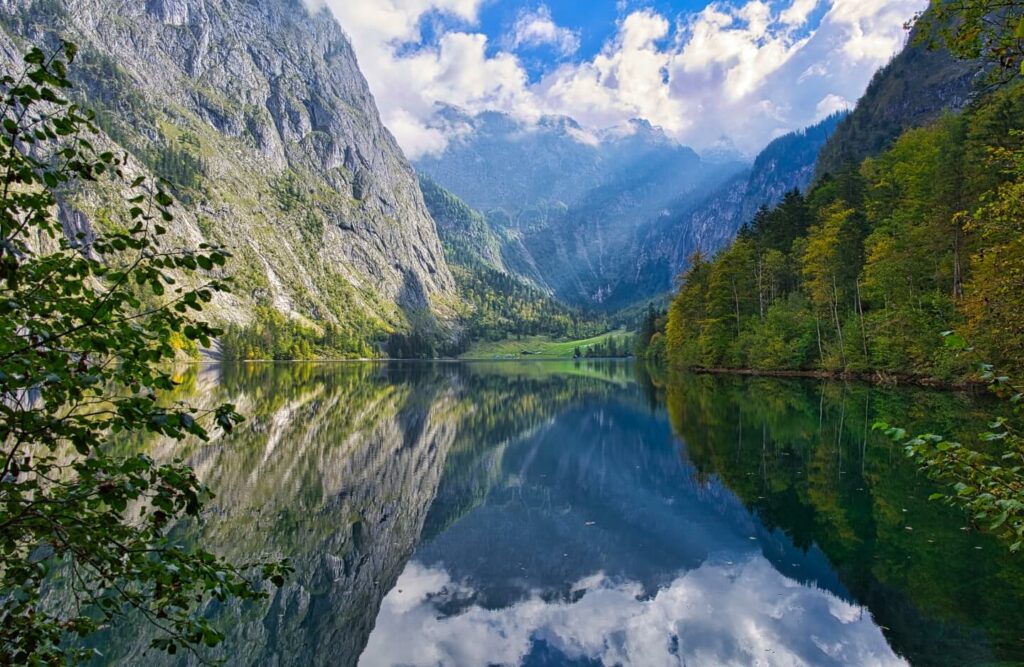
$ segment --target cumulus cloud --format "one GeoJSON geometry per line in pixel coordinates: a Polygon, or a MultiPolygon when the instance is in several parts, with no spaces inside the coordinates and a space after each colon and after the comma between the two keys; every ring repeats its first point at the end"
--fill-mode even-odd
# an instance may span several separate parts
{"type": "Polygon", "coordinates": [[[393,589],[385,598],[360,663],[361,667],[439,665],[522,664],[535,640],[541,640],[572,660],[611,664],[651,666],[689,664],[723,665],[782,664],[795,666],[872,665],[879,667],[906,665],[891,649],[868,612],[818,588],[802,585],[779,574],[763,556],[757,555],[739,563],[707,563],[682,575],[651,596],[636,582],[614,582],[599,573],[576,583],[570,602],[536,593],[508,607],[492,610],[470,603],[474,590],[451,579],[444,570],[410,562],[393,589]]]}
{"type": "Polygon", "coordinates": [[[542,79],[532,91],[547,113],[566,114],[590,126],[614,125],[635,117],[644,118],[672,133],[681,134],[692,121],[681,101],[673,96],[666,82],[665,69],[669,63],[669,55],[657,45],[670,34],[670,22],[650,9],[629,14],[620,24],[617,35],[602,51],[589,62],[562,66],[542,79]]]}
{"type": "Polygon", "coordinates": [[[530,12],[526,11],[521,12],[514,25],[511,40],[512,49],[549,45],[553,47],[561,54],[567,56],[577,51],[580,44],[578,35],[570,29],[557,25],[552,18],[550,10],[547,6],[541,5],[536,11],[530,12]]]}
{"type": "Polygon", "coordinates": [[[711,2],[700,11],[673,16],[650,9],[628,10],[625,2],[615,31],[601,50],[589,58],[565,61],[567,55],[578,53],[579,35],[555,23],[546,4],[518,16],[505,35],[491,39],[476,26],[483,0],[317,0],[327,4],[350,36],[385,122],[411,157],[441,150],[452,136],[432,121],[439,103],[453,104],[472,112],[499,109],[531,122],[546,114],[569,115],[591,129],[624,123],[631,118],[643,118],[682,142],[702,150],[724,135],[730,137],[740,150],[752,154],[777,135],[811,124],[830,111],[847,106],[861,95],[873,72],[899,50],[906,38],[903,26],[928,0],[744,0],[711,2]],[[542,45],[554,47],[563,57],[532,81],[517,52],[542,45]],[[420,28],[429,17],[445,17],[439,37],[425,44],[420,28]]]}
{"type": "Polygon", "coordinates": [[[781,12],[780,17],[780,23],[790,26],[800,26],[806,23],[811,13],[820,4],[820,0],[795,0],[792,4],[781,12]]]}

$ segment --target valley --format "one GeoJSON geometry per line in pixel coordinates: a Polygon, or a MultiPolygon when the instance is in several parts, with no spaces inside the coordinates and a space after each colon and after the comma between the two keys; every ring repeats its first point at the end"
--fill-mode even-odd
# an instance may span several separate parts
{"type": "Polygon", "coordinates": [[[1024,661],[1024,141],[1024,0],[774,0],[592,0],[0,0],[0,664],[411,667],[674,667],[990,666],[1024,661]]]}
{"type": "MultiPolygon", "coordinates": [[[[438,122],[464,129],[445,151],[408,163],[381,120],[344,34],[326,13],[307,13],[298,0],[262,7],[260,15],[245,15],[240,0],[192,5],[162,0],[123,15],[115,25],[103,19],[116,9],[113,0],[82,3],[72,10],[43,0],[23,0],[3,13],[5,52],[10,67],[24,44],[69,39],[79,46],[75,95],[95,110],[105,146],[128,153],[133,172],[167,179],[176,196],[176,220],[169,230],[175,242],[212,242],[229,247],[235,290],[218,298],[211,318],[228,331],[217,350],[219,356],[260,359],[459,355],[476,341],[534,334],[569,342],[635,324],[634,313],[649,301],[663,302],[694,249],[714,254],[758,208],[809,184],[816,154],[840,117],[776,140],[752,161],[733,150],[700,155],[642,119],[595,132],[566,117],[546,117],[530,125],[498,112],[471,114],[451,105],[438,110],[438,122]],[[250,40],[274,46],[269,61],[243,47],[250,40]],[[239,71],[250,84],[237,86],[239,71]]],[[[79,191],[61,201],[63,219],[86,230],[120,224],[105,215],[123,193],[106,187],[79,191]]]]}
{"type": "Polygon", "coordinates": [[[620,329],[585,339],[559,341],[547,336],[531,336],[512,338],[496,341],[483,341],[476,343],[466,352],[459,358],[470,360],[505,359],[552,359],[597,358],[621,358],[631,356],[633,352],[633,334],[625,329],[620,329]]]}

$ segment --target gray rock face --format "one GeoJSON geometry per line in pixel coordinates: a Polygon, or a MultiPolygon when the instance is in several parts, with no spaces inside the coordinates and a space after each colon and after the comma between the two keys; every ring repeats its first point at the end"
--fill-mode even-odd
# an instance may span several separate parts
{"type": "MultiPolygon", "coordinates": [[[[370,320],[380,328],[407,326],[410,321],[447,321],[455,289],[434,224],[424,206],[414,172],[381,120],[346,35],[326,10],[311,14],[300,0],[68,0],[62,3],[39,0],[7,0],[2,6],[5,37],[17,46],[44,41],[53,32],[78,44],[82,53],[72,69],[84,102],[100,110],[100,127],[150,171],[185,181],[181,198],[185,203],[174,232],[178,237],[222,242],[233,249],[242,292],[219,308],[224,320],[245,321],[253,303],[265,303],[306,321],[370,320]]],[[[103,201],[97,193],[75,204],[87,212],[103,201]]]]}

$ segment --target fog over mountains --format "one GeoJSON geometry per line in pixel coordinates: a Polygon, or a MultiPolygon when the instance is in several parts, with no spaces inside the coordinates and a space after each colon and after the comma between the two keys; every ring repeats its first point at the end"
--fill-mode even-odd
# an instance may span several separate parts
{"type": "Polygon", "coordinates": [[[424,156],[414,163],[417,171],[479,211],[498,242],[502,267],[576,306],[611,311],[665,293],[693,250],[712,253],[728,241],[761,205],[776,204],[789,189],[807,187],[813,174],[816,154],[842,116],[834,115],[812,128],[777,139],[751,164],[727,144],[703,157],[642,119],[595,133],[564,117],[547,117],[532,125],[494,111],[471,115],[450,106],[439,109],[439,122],[459,130],[442,153],[424,156]]]}

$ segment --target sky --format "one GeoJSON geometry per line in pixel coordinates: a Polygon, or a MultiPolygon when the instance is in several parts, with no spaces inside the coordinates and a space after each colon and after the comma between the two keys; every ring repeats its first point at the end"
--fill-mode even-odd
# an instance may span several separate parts
{"type": "Polygon", "coordinates": [[[505,111],[530,124],[545,115],[566,115],[592,131],[621,125],[633,118],[644,118],[680,142],[700,150],[731,146],[751,156],[776,136],[810,125],[835,111],[853,106],[875,71],[901,49],[907,38],[905,24],[928,3],[922,0],[654,0],[306,0],[314,6],[327,6],[348,34],[385,122],[411,159],[441,151],[465,129],[440,123],[436,114],[439,104],[452,104],[472,113],[488,110],[505,111]]]}

